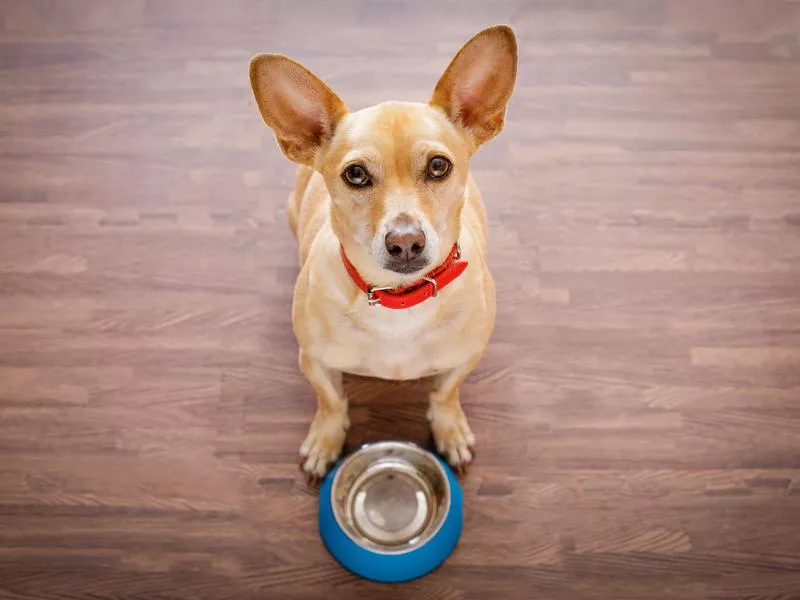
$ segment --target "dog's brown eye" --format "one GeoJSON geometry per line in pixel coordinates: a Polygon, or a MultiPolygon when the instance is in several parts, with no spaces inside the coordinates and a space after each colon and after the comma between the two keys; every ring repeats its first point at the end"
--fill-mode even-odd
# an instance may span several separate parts
{"type": "Polygon", "coordinates": [[[435,156],[428,162],[427,173],[428,177],[434,179],[442,179],[451,171],[452,163],[448,159],[442,156],[435,156]]]}
{"type": "Polygon", "coordinates": [[[364,167],[358,164],[354,164],[347,167],[343,172],[342,176],[346,183],[353,187],[365,187],[372,183],[368,173],[364,167]]]}

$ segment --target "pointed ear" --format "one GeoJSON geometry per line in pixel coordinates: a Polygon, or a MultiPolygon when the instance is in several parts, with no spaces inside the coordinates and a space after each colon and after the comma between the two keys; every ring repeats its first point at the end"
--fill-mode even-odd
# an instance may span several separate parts
{"type": "Polygon", "coordinates": [[[476,147],[498,134],[503,127],[507,103],[513,91],[516,76],[517,60],[517,47],[515,37],[511,27],[499,25],[484,30],[477,34],[464,45],[454,58],[437,84],[429,104],[443,108],[451,121],[464,127],[471,134],[476,147]]]}
{"type": "Polygon", "coordinates": [[[306,68],[286,56],[271,54],[259,54],[252,59],[250,65],[250,80],[257,104],[263,119],[274,131],[281,149],[289,159],[307,165],[313,165],[315,155],[320,146],[331,138],[338,120],[348,112],[346,106],[330,88],[306,68]]]}

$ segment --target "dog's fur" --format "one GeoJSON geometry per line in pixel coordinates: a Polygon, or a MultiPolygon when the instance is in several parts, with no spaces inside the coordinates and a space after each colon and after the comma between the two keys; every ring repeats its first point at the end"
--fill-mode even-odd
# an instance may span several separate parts
{"type": "Polygon", "coordinates": [[[300,451],[303,469],[311,476],[322,477],[341,451],[349,423],[342,381],[343,372],[396,380],[435,376],[428,415],[438,450],[458,469],[471,462],[474,438],[459,402],[459,387],[485,351],[495,320],[495,287],[486,262],[486,222],[481,198],[469,171],[469,159],[479,146],[501,131],[516,75],[517,52],[514,34],[507,26],[496,26],[478,33],[460,50],[438,82],[429,104],[389,102],[351,113],[335,93],[303,66],[282,55],[262,54],[252,58],[250,73],[252,88],[263,119],[272,128],[286,157],[301,164],[288,205],[289,222],[299,244],[301,270],[295,289],[292,318],[299,347],[299,366],[318,394],[318,409],[300,451]],[[404,311],[368,305],[366,296],[347,275],[340,253],[340,244],[364,280],[373,286],[409,286],[444,261],[457,240],[470,267],[437,296],[404,311]],[[398,217],[415,219],[425,234],[424,267],[407,275],[385,267],[389,258],[384,240],[398,217]],[[370,187],[354,189],[341,177],[345,168],[355,162],[364,166],[374,181],[370,187]],[[448,177],[434,181],[423,175],[432,156],[444,156],[453,164],[448,177]]]}

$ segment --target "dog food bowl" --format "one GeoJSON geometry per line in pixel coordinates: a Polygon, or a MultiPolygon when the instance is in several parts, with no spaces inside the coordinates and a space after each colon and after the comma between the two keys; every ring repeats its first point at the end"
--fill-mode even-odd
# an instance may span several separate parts
{"type": "Polygon", "coordinates": [[[340,462],[326,477],[320,491],[319,527],[322,540],[333,557],[344,567],[359,576],[379,582],[397,582],[411,580],[426,574],[438,567],[456,547],[462,528],[462,491],[452,471],[439,457],[409,442],[380,442],[366,445],[340,462]]]}

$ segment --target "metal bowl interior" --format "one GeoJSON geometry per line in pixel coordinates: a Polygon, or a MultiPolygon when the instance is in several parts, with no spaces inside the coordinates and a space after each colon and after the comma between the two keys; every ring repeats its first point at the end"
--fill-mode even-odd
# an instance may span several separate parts
{"type": "Polygon", "coordinates": [[[364,446],[342,462],[332,482],[331,501],[335,519],[347,536],[357,544],[373,552],[393,554],[406,552],[418,547],[434,536],[444,521],[450,508],[451,494],[450,485],[443,467],[434,456],[414,444],[403,442],[381,442],[364,446]]]}

